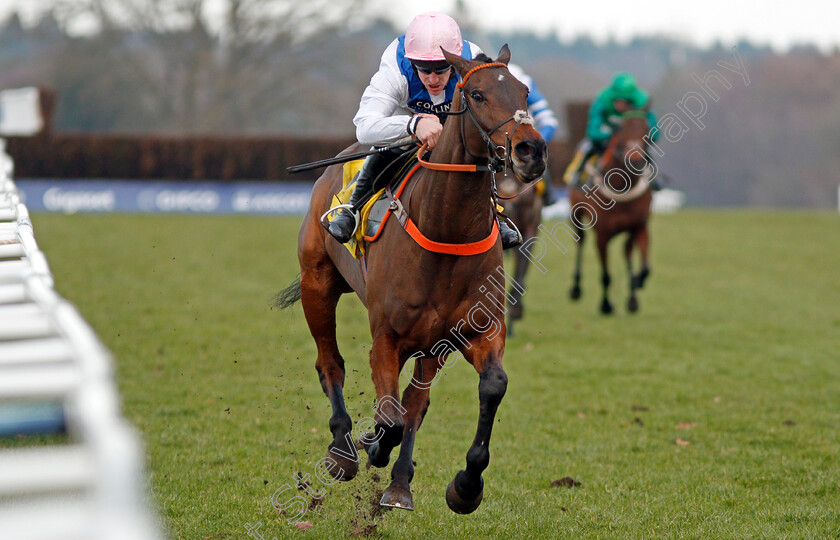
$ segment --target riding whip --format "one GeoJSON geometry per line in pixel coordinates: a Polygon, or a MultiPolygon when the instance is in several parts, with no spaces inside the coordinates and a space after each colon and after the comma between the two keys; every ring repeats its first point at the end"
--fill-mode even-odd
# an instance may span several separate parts
{"type": "Polygon", "coordinates": [[[418,143],[417,139],[412,138],[408,140],[402,140],[389,146],[371,149],[373,150],[359,152],[299,165],[288,167],[285,169],[290,174],[323,167],[335,164],[344,163],[370,155],[406,147],[418,143]]]}

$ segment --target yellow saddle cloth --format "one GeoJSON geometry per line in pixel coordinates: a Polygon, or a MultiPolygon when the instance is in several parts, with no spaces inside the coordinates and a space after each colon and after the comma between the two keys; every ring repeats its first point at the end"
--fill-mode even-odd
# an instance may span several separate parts
{"type": "Polygon", "coordinates": [[[575,184],[573,176],[580,167],[585,154],[584,151],[578,150],[572,161],[565,170],[563,178],[564,183],[573,187],[579,187],[584,185],[591,180],[591,171],[596,169],[601,155],[597,154],[590,156],[586,164],[583,168],[580,175],[579,182],[575,184]]]}
{"type": "MultiPolygon", "coordinates": [[[[385,187],[374,194],[360,210],[360,220],[359,225],[353,237],[344,245],[356,259],[363,256],[365,252],[365,245],[364,238],[366,235],[369,216],[374,205],[378,202],[385,192],[385,187]]],[[[365,160],[360,159],[345,163],[343,166],[343,186],[341,190],[333,196],[331,207],[343,204],[347,204],[352,194],[354,188],[356,184],[355,180],[365,160]]],[[[336,218],[339,212],[332,212],[326,217],[330,221],[336,218]]]]}

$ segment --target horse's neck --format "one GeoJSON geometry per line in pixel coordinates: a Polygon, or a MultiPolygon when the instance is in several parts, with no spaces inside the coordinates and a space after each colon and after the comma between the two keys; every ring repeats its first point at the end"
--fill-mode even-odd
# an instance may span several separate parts
{"type": "MultiPolygon", "coordinates": [[[[491,202],[492,186],[487,172],[452,172],[424,170],[411,195],[409,214],[423,234],[435,241],[451,243],[465,243],[479,240],[490,234],[495,211],[491,202]]],[[[467,152],[461,140],[460,122],[464,120],[464,116],[452,116],[448,120],[430,160],[434,163],[453,164],[477,164],[478,160],[467,152]]]]}

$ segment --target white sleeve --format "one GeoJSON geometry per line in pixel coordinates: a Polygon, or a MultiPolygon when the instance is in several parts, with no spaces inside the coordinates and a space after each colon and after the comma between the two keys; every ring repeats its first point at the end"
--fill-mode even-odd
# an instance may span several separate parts
{"type": "Polygon", "coordinates": [[[379,145],[391,143],[408,136],[407,125],[412,113],[406,109],[408,98],[408,82],[397,66],[396,55],[398,40],[394,40],[383,53],[378,71],[374,74],[361,99],[359,108],[353,120],[356,127],[356,135],[359,142],[364,145],[379,145]]]}

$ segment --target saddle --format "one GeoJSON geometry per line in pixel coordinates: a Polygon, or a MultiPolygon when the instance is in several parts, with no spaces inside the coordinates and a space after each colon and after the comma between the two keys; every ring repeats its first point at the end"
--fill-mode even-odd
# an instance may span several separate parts
{"type": "MultiPolygon", "coordinates": [[[[391,177],[388,185],[377,190],[373,194],[359,211],[360,217],[359,225],[353,237],[344,245],[353,256],[358,259],[365,255],[366,244],[375,241],[379,236],[388,217],[391,203],[390,192],[399,191],[418,167],[417,150],[413,150],[403,154],[385,168],[374,184],[379,185],[381,180],[386,177],[391,177]]],[[[364,160],[360,159],[345,163],[343,167],[343,187],[332,199],[331,208],[345,204],[349,201],[364,160]]],[[[331,221],[336,217],[337,213],[332,213],[326,218],[331,221]]]]}

